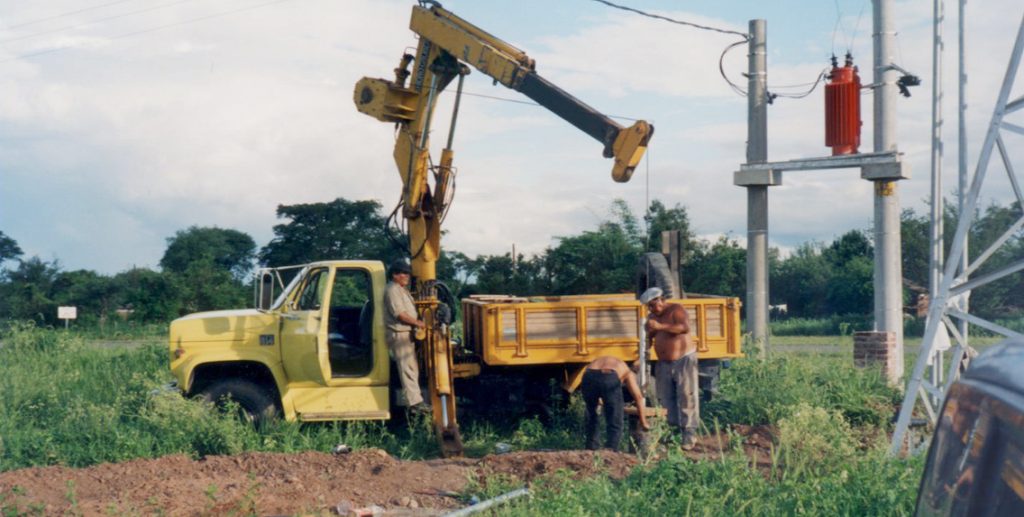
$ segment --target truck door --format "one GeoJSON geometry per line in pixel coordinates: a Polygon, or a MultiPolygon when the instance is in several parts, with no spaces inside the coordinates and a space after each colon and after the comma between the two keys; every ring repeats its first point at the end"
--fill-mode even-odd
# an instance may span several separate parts
{"type": "Polygon", "coordinates": [[[328,294],[331,272],[329,267],[318,267],[310,270],[297,291],[297,295],[282,308],[281,349],[283,365],[291,384],[315,383],[325,386],[330,376],[330,367],[328,358],[327,339],[328,294]]]}
{"type": "Polygon", "coordinates": [[[282,330],[282,351],[285,367],[291,381],[288,392],[299,419],[303,421],[385,419],[389,417],[388,358],[382,335],[383,322],[380,310],[383,287],[383,266],[378,263],[358,262],[352,264],[341,263],[311,270],[292,303],[293,309],[284,314],[282,330]]]}

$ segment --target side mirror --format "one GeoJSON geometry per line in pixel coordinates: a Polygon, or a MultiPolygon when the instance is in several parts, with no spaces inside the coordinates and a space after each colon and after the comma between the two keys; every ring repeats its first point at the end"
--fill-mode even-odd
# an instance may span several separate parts
{"type": "Polygon", "coordinates": [[[269,310],[273,303],[274,299],[274,280],[271,274],[265,273],[260,277],[259,296],[257,302],[257,308],[263,310],[269,310]]]}

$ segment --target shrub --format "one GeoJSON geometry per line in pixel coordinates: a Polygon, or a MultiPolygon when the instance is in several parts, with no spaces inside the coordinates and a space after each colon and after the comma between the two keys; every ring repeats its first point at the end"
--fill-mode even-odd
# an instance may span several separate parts
{"type": "Polygon", "coordinates": [[[787,471],[804,471],[817,474],[822,470],[827,472],[844,464],[851,459],[855,451],[855,445],[850,426],[840,412],[813,406],[803,402],[791,409],[789,416],[780,420],[778,426],[778,441],[787,471]]]}

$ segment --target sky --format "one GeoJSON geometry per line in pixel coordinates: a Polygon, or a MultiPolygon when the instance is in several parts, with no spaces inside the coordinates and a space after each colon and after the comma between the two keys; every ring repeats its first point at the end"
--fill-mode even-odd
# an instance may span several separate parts
{"type": "MultiPolygon", "coordinates": [[[[270,242],[278,205],[376,198],[388,213],[400,197],[401,183],[392,158],[394,128],[357,112],[352,99],[354,84],[363,76],[391,78],[402,53],[417,43],[409,24],[411,0],[41,0],[0,3],[0,231],[17,241],[27,256],[58,262],[63,270],[87,269],[110,275],[134,267],[157,268],[170,236],[191,226],[233,228],[251,235],[260,247],[270,242]]],[[[613,183],[599,144],[549,112],[474,70],[467,79],[454,142],[457,189],[442,247],[469,254],[538,253],[564,237],[597,227],[620,197],[640,215],[649,199],[687,207],[694,230],[705,239],[727,235],[745,245],[746,192],[731,181],[745,157],[747,101],[730,89],[718,71],[718,57],[738,36],[694,29],[609,8],[591,0],[444,1],[444,7],[525,51],[537,61],[537,73],[625,125],[644,118],[657,127],[646,158],[628,184],[613,183]]],[[[664,16],[744,33],[751,18],[767,19],[769,91],[803,93],[827,65],[830,55],[852,51],[864,83],[871,83],[871,3],[865,0],[695,1],[618,0],[624,4],[664,16]]],[[[782,186],[770,188],[770,244],[785,252],[809,240],[827,242],[851,229],[871,229],[873,208],[871,184],[849,170],[787,173],[782,186]]],[[[897,141],[913,176],[898,186],[902,206],[926,215],[931,163],[932,1],[896,1],[897,64],[923,79],[910,98],[897,99],[897,141]]],[[[967,3],[968,164],[972,172],[1024,9],[1017,0],[967,3]]],[[[768,108],[769,161],[824,156],[823,87],[802,99],[781,98],[768,108]]],[[[947,2],[943,80],[944,192],[951,196],[956,185],[956,2],[947,2]]],[[[997,162],[982,194],[983,203],[1007,203],[1013,196],[997,162]]],[[[441,96],[432,134],[435,157],[446,139],[453,94],[441,96]]],[[[741,45],[725,56],[725,74],[745,88],[746,48],[741,45]]],[[[871,93],[862,96],[862,151],[871,151],[871,93]]],[[[1019,135],[1004,136],[1018,164],[1024,154],[1019,135]]]]}

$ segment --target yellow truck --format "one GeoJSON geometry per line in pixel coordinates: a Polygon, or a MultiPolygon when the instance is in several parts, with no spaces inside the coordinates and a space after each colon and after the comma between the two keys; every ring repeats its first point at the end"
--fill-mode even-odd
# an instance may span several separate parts
{"type": "MultiPolygon", "coordinates": [[[[266,308],[198,313],[175,320],[170,327],[170,366],[181,391],[214,401],[229,398],[237,402],[244,414],[257,422],[278,416],[297,421],[382,420],[390,418],[391,377],[383,320],[384,265],[377,261],[325,261],[304,265],[266,308]]],[[[631,294],[526,298],[502,296],[474,296],[462,301],[463,340],[449,356],[454,378],[467,379],[486,373],[527,377],[534,381],[555,375],[566,388],[573,389],[587,363],[599,356],[611,355],[630,361],[638,359],[646,310],[631,294]]],[[[678,300],[689,312],[702,366],[740,355],[739,302],[738,298],[700,297],[678,300]]],[[[429,360],[421,355],[421,365],[429,360]]]]}
{"type": "MultiPolygon", "coordinates": [[[[570,388],[582,365],[602,353],[635,358],[643,312],[638,303],[621,298],[586,298],[534,301],[467,300],[467,338],[460,346],[444,313],[452,314],[455,304],[444,300],[446,288],[436,278],[436,264],[441,252],[442,225],[454,197],[453,140],[464,80],[472,67],[503,86],[521,93],[602,144],[603,156],[612,160],[612,179],[627,182],[644,154],[655,127],[641,119],[626,128],[537,74],[535,61],[523,51],[456,16],[434,1],[422,0],[411,10],[410,29],[418,38],[414,52],[403,53],[391,79],[365,77],[357,82],[352,98],[358,111],[394,127],[394,159],[403,187],[394,216],[403,219],[412,271],[411,291],[426,332],[419,338],[423,377],[429,392],[434,427],[444,455],[462,454],[456,407],[455,379],[473,377],[486,368],[527,368],[532,371],[561,371],[570,388]],[[430,155],[431,123],[439,96],[452,81],[457,83],[446,144],[436,162],[430,155]]],[[[382,331],[381,301],[385,282],[383,265],[374,261],[317,262],[303,267],[275,301],[258,309],[198,314],[175,320],[170,329],[171,366],[183,390],[216,400],[226,396],[237,400],[248,416],[259,419],[279,411],[287,418],[307,421],[389,418],[389,362],[382,331]]],[[[708,362],[738,354],[738,301],[726,299],[716,308],[689,300],[708,362]]]]}

